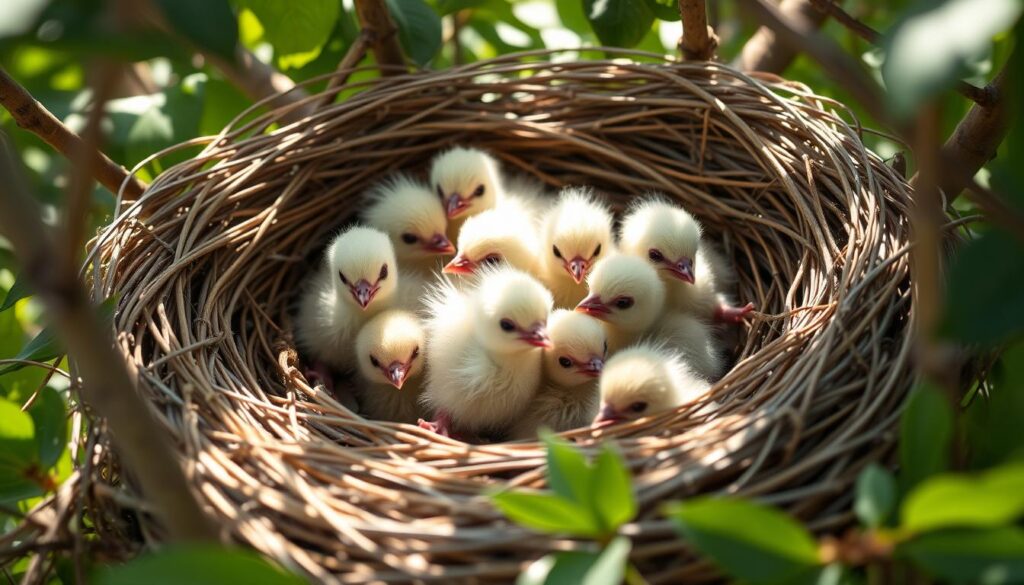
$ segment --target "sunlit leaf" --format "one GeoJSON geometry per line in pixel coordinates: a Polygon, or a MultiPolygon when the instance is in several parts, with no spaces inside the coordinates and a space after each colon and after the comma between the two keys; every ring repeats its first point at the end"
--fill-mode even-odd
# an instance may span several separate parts
{"type": "Polygon", "coordinates": [[[914,532],[924,532],[942,528],[993,527],[1011,523],[1024,514],[1024,463],[1017,463],[992,470],[977,477],[950,475],[936,476],[924,482],[908,495],[901,509],[901,528],[914,532]]]}
{"type": "Polygon", "coordinates": [[[542,437],[547,448],[548,479],[551,489],[558,495],[567,500],[575,502],[589,509],[591,500],[591,487],[593,483],[593,472],[582,453],[567,442],[546,432],[542,437]]]}
{"type": "Polygon", "coordinates": [[[854,510],[862,524],[870,528],[878,528],[886,524],[895,508],[897,496],[897,489],[895,480],[889,471],[876,464],[871,464],[862,471],[857,480],[855,493],[854,510]]]}
{"type": "Polygon", "coordinates": [[[38,460],[33,421],[30,415],[22,411],[19,405],[0,398],[0,464],[0,502],[15,502],[41,493],[41,488],[29,477],[33,470],[38,469],[38,460]]]}
{"type": "Polygon", "coordinates": [[[13,307],[20,300],[29,296],[31,293],[26,282],[19,276],[14,282],[10,289],[8,290],[0,307],[0,313],[13,307]]]}
{"type": "MultiPolygon", "coordinates": [[[[174,29],[194,43],[201,49],[213,52],[230,61],[234,60],[236,46],[238,42],[238,25],[228,0],[155,0],[155,4],[174,29]]],[[[303,4],[308,0],[295,3],[303,4]]]]}
{"type": "Polygon", "coordinates": [[[34,422],[35,436],[39,461],[43,469],[47,470],[55,465],[64,451],[67,439],[67,423],[64,400],[58,392],[49,387],[43,387],[28,412],[34,422]]]}
{"type": "Polygon", "coordinates": [[[900,429],[900,457],[901,465],[899,480],[902,493],[907,493],[926,478],[944,471],[948,468],[949,452],[952,434],[952,413],[948,402],[938,389],[928,384],[924,383],[915,388],[911,393],[901,418],[900,429]]]}
{"type": "Polygon", "coordinates": [[[1017,527],[1001,527],[981,530],[963,529],[924,534],[900,546],[897,553],[908,557],[930,574],[947,582],[956,583],[981,583],[987,585],[1018,583],[1024,581],[1024,530],[1017,527]]]}
{"type": "MultiPolygon", "coordinates": [[[[15,357],[16,359],[43,362],[51,360],[65,353],[59,341],[56,331],[52,326],[48,326],[27,343],[15,357]]],[[[106,322],[111,320],[116,304],[116,300],[112,298],[106,300],[97,307],[97,311],[101,319],[106,322]]],[[[0,368],[0,376],[24,368],[25,364],[14,363],[0,368]]]]}
{"type": "Polygon", "coordinates": [[[142,583],[149,585],[222,585],[226,583],[250,583],[264,585],[300,585],[306,582],[301,578],[275,567],[252,552],[235,549],[227,549],[212,545],[189,545],[164,549],[158,552],[146,555],[122,565],[104,567],[98,570],[90,581],[97,585],[136,585],[142,583]]]}
{"type": "Polygon", "coordinates": [[[592,30],[588,21],[584,9],[582,0],[555,0],[555,6],[560,20],[563,26],[576,33],[582,36],[592,33],[592,30]]]}
{"type": "Polygon", "coordinates": [[[581,536],[594,536],[601,533],[600,527],[593,517],[591,511],[577,504],[551,494],[516,491],[499,493],[492,495],[492,501],[508,518],[519,524],[542,532],[571,534],[581,536]]]}
{"type": "Polygon", "coordinates": [[[646,3],[641,0],[583,0],[585,14],[593,30],[602,44],[608,46],[631,48],[642,40],[651,29],[655,16],[646,3]]]}
{"type": "Polygon", "coordinates": [[[632,490],[630,474],[622,457],[614,448],[606,444],[597,457],[592,475],[593,505],[602,521],[606,531],[613,532],[623,524],[633,519],[637,510],[635,498],[632,490]]]}
{"type": "Polygon", "coordinates": [[[622,583],[629,552],[631,548],[631,542],[626,537],[617,537],[610,542],[601,553],[576,551],[558,553],[546,556],[534,563],[523,572],[516,581],[516,585],[618,585],[622,583]]]}
{"type": "MultiPolygon", "coordinates": [[[[303,54],[307,56],[304,60],[307,62],[318,55],[320,49],[327,41],[334,28],[339,16],[341,3],[336,0],[308,0],[284,2],[277,0],[241,0],[239,4],[253,12],[263,29],[263,36],[274,48],[279,58],[303,54]]],[[[296,67],[305,63],[295,63],[296,67]]]]}
{"type": "Polygon", "coordinates": [[[441,47],[442,39],[442,26],[440,17],[431,7],[421,0],[386,0],[389,9],[399,29],[399,38],[404,51],[411,59],[415,63],[421,66],[427,66],[441,47]]]}

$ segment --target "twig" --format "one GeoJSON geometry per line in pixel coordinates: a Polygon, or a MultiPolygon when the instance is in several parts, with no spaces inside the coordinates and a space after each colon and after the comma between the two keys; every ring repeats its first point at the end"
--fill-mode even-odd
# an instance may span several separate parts
{"type": "Polygon", "coordinates": [[[172,541],[214,540],[217,536],[194,497],[165,434],[137,393],[122,356],[115,351],[111,331],[103,325],[90,303],[76,272],[63,270],[52,260],[58,257],[52,231],[42,223],[39,206],[28,191],[15,158],[5,141],[0,148],[0,231],[11,241],[26,276],[57,328],[83,378],[81,396],[96,412],[108,420],[119,452],[155,508],[172,541]]]}
{"type": "Polygon", "coordinates": [[[984,213],[987,220],[1019,236],[1024,238],[1024,217],[1018,210],[1011,207],[997,194],[982,185],[972,178],[965,191],[969,199],[984,213]]]}
{"type": "Polygon", "coordinates": [[[232,62],[212,53],[204,53],[205,59],[221,72],[228,81],[235,86],[252,101],[258,101],[271,96],[276,96],[265,104],[268,109],[275,109],[296,104],[295,106],[281,116],[283,121],[292,122],[303,118],[313,113],[316,108],[314,104],[309,102],[298,104],[309,97],[307,90],[297,86],[291,78],[259,60],[253,53],[239,46],[236,52],[236,59],[232,62]]]}
{"type": "MultiPolygon", "coordinates": [[[[743,47],[739,56],[732,63],[733,67],[746,71],[760,71],[780,74],[789,66],[799,53],[794,47],[781,41],[773,29],[767,26],[761,26],[743,47]]],[[[826,19],[825,14],[815,9],[808,0],[783,0],[779,5],[778,9],[786,18],[806,21],[812,28],[819,29],[826,19]]]]}
{"type": "MultiPolygon", "coordinates": [[[[35,134],[67,158],[74,160],[79,152],[83,152],[86,147],[85,142],[48,111],[23,87],[14,80],[4,69],[0,67],[0,103],[12,116],[18,126],[35,134]]],[[[115,195],[124,184],[124,196],[129,199],[137,199],[142,193],[145,187],[138,179],[128,173],[125,168],[114,162],[101,152],[95,151],[89,156],[90,164],[88,170],[97,181],[115,195]]]]}
{"type": "Polygon", "coordinates": [[[397,37],[398,29],[389,12],[384,0],[355,0],[355,8],[361,29],[369,34],[369,41],[377,63],[381,68],[381,72],[384,76],[401,74],[405,67],[405,60],[397,37]]]}
{"type": "Polygon", "coordinates": [[[357,36],[336,68],[336,75],[330,78],[319,105],[326,106],[333,102],[337,94],[337,89],[345,84],[352,72],[351,70],[365,57],[369,46],[370,34],[363,29],[357,36]]]}
{"type": "Polygon", "coordinates": [[[719,41],[713,30],[708,24],[705,0],[678,0],[678,4],[683,28],[683,34],[680,40],[679,48],[686,60],[712,60],[718,45],[719,41]]]}

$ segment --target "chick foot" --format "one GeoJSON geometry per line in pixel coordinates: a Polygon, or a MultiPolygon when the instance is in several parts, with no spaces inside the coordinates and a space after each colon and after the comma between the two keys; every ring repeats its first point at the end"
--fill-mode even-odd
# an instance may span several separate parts
{"type": "Polygon", "coordinates": [[[445,411],[441,410],[437,412],[436,421],[429,421],[422,419],[418,419],[418,427],[428,430],[445,437],[452,437],[451,428],[451,420],[450,415],[445,411]]]}
{"type": "Polygon", "coordinates": [[[334,382],[333,377],[327,365],[323,362],[317,360],[312,367],[305,370],[304,374],[307,380],[314,385],[318,383],[322,384],[327,391],[333,394],[334,390],[334,382]]]}
{"type": "Polygon", "coordinates": [[[754,307],[753,303],[748,303],[742,307],[735,307],[723,304],[718,306],[715,310],[714,319],[717,322],[737,324],[743,322],[747,315],[753,311],[754,307]]]}

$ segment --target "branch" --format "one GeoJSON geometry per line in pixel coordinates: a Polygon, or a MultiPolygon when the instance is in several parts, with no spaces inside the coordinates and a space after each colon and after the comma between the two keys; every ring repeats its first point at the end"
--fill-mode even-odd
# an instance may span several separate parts
{"type": "MultiPolygon", "coordinates": [[[[76,160],[78,153],[86,152],[87,144],[47,110],[23,87],[14,80],[4,69],[0,66],[0,103],[12,116],[18,126],[35,134],[61,154],[71,160],[76,160]]],[[[137,199],[142,193],[145,187],[139,180],[129,174],[125,168],[119,165],[100,152],[95,150],[88,156],[90,173],[97,181],[115,195],[124,184],[124,196],[128,199],[137,199]]]]}
{"type": "Polygon", "coordinates": [[[111,329],[102,323],[89,301],[84,287],[74,271],[61,270],[52,230],[43,225],[37,201],[28,193],[16,157],[4,141],[0,146],[0,230],[10,241],[23,268],[23,273],[43,303],[82,376],[81,398],[98,414],[108,420],[117,449],[148,499],[152,502],[170,541],[217,540],[217,535],[198,504],[178,462],[166,434],[136,391],[123,357],[115,349],[111,329]]]}
{"type": "Polygon", "coordinates": [[[369,47],[370,34],[364,29],[358,35],[336,68],[336,75],[329,79],[323,96],[319,101],[319,106],[326,106],[333,102],[337,94],[337,90],[346,83],[354,68],[365,56],[369,47]]]}
{"type": "Polygon", "coordinates": [[[683,34],[680,40],[679,47],[685,59],[690,60],[710,60],[714,57],[719,41],[713,30],[708,24],[705,0],[678,0],[678,4],[683,28],[683,34]]]}
{"type": "MultiPolygon", "coordinates": [[[[266,104],[271,109],[282,108],[295,104],[309,97],[308,92],[297,86],[291,78],[259,60],[254,54],[240,46],[236,51],[235,61],[229,61],[213,53],[203,53],[204,57],[247,97],[254,102],[273,96],[266,104]]],[[[282,114],[282,119],[287,122],[292,122],[312,114],[317,106],[309,101],[282,114]]]]}
{"type": "MultiPolygon", "coordinates": [[[[781,74],[792,62],[798,54],[797,49],[781,41],[773,29],[767,26],[761,26],[744,46],[738,58],[734,60],[732,66],[743,71],[760,71],[781,74]]],[[[778,9],[787,19],[806,21],[814,29],[820,28],[826,19],[826,15],[815,9],[808,0],[782,0],[778,9]]]]}
{"type": "Polygon", "coordinates": [[[405,61],[397,36],[398,30],[388,10],[384,0],[355,0],[355,8],[361,29],[369,34],[369,41],[377,63],[381,68],[381,73],[385,76],[401,74],[405,68],[405,61]]]}

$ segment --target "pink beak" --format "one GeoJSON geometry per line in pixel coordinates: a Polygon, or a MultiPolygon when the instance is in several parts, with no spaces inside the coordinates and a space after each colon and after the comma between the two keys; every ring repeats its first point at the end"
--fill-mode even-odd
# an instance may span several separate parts
{"type": "Polygon", "coordinates": [[[455,252],[455,246],[442,234],[436,234],[429,240],[424,242],[423,247],[424,250],[431,253],[442,254],[451,254],[455,252]]]}
{"type": "Polygon", "coordinates": [[[462,198],[459,194],[455,193],[448,198],[446,205],[446,213],[449,220],[457,217],[464,213],[470,207],[470,203],[466,200],[462,198]]]}
{"type": "Polygon", "coordinates": [[[600,411],[593,421],[593,425],[603,424],[613,424],[625,420],[611,405],[604,403],[600,411]]]}
{"type": "Polygon", "coordinates": [[[599,319],[604,319],[611,311],[601,300],[600,295],[590,295],[584,299],[576,306],[575,311],[589,315],[599,319]]]}
{"type": "Polygon", "coordinates": [[[585,260],[578,256],[577,256],[566,264],[566,268],[576,284],[582,283],[586,275],[589,268],[589,261],[585,260]]]}
{"type": "Polygon", "coordinates": [[[385,376],[394,387],[400,390],[407,378],[410,369],[409,365],[398,361],[394,361],[389,366],[381,368],[385,376]]]}
{"type": "Polygon", "coordinates": [[[458,255],[442,268],[442,272],[452,274],[473,274],[477,264],[462,255],[458,255]]]}
{"type": "Polygon", "coordinates": [[[551,348],[553,345],[543,324],[536,324],[530,330],[520,332],[519,339],[535,347],[547,348],[551,348]]]}
{"type": "Polygon", "coordinates": [[[359,305],[361,309],[365,310],[379,290],[378,285],[372,285],[364,279],[362,279],[350,287],[350,291],[353,296],[359,305]]]}
{"type": "Polygon", "coordinates": [[[591,377],[599,377],[604,367],[604,361],[601,357],[593,356],[588,362],[578,367],[576,371],[581,374],[591,377]]]}
{"type": "Polygon", "coordinates": [[[678,260],[676,264],[667,266],[667,269],[672,276],[687,283],[692,284],[695,282],[694,268],[692,259],[685,257],[683,257],[678,260]]]}

